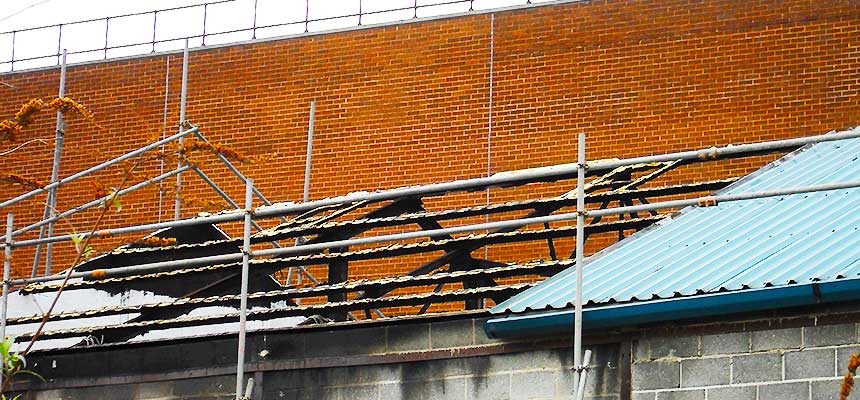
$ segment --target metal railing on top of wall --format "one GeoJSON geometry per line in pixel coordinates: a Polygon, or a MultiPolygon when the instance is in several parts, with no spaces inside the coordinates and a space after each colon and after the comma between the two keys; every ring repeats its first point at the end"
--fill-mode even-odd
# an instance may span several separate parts
{"type": "Polygon", "coordinates": [[[42,26],[0,32],[0,72],[59,65],[63,48],[68,50],[69,62],[83,62],[181,49],[187,38],[193,47],[238,42],[381,23],[390,23],[420,18],[461,13],[494,8],[552,2],[556,0],[339,0],[218,0],[198,4],[42,26]]]}

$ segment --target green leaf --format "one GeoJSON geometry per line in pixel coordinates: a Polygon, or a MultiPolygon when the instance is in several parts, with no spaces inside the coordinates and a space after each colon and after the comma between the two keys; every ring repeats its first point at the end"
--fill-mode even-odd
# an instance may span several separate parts
{"type": "Polygon", "coordinates": [[[113,206],[118,214],[122,209],[122,204],[120,200],[119,201],[119,196],[117,192],[117,189],[112,187],[110,192],[107,197],[104,203],[99,207],[103,207],[109,203],[112,208],[113,206]]]}
{"type": "Polygon", "coordinates": [[[70,238],[75,246],[76,252],[81,253],[83,252],[81,248],[82,240],[83,240],[81,236],[76,233],[70,234],[70,238]]]}
{"type": "Polygon", "coordinates": [[[122,204],[119,199],[119,197],[113,197],[112,202],[112,204],[116,210],[117,214],[118,213],[122,210],[122,204]]]}
{"type": "Polygon", "coordinates": [[[10,337],[8,337],[4,339],[4,340],[0,345],[0,349],[1,353],[4,357],[4,358],[8,355],[13,343],[14,339],[10,337]]]}
{"type": "Polygon", "coordinates": [[[87,245],[84,250],[83,249],[82,255],[84,259],[88,259],[91,258],[95,251],[93,247],[89,245],[87,245]]]}

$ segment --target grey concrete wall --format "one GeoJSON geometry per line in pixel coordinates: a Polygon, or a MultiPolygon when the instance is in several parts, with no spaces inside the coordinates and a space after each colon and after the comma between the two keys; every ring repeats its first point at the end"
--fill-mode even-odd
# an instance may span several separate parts
{"type": "MultiPolygon", "coordinates": [[[[346,327],[334,330],[299,330],[251,335],[248,340],[249,374],[258,380],[254,399],[315,399],[326,400],[377,399],[571,399],[573,395],[572,353],[567,339],[512,342],[488,340],[482,330],[483,318],[346,327]]],[[[101,348],[34,355],[37,370],[50,380],[26,392],[25,399],[232,399],[235,383],[234,373],[236,342],[232,337],[175,343],[152,344],[133,348],[101,348]]],[[[596,400],[622,399],[621,366],[629,364],[629,357],[624,360],[619,343],[591,346],[595,353],[586,398],[596,400]]]]}
{"type": "Polygon", "coordinates": [[[854,323],[826,325],[816,325],[811,325],[777,329],[764,329],[716,332],[694,335],[657,336],[645,335],[635,344],[632,378],[633,400],[746,400],[813,400],[838,399],[841,376],[845,374],[849,355],[859,351],[858,325],[854,323]]]}
{"type": "MultiPolygon", "coordinates": [[[[267,373],[264,378],[265,386],[264,399],[325,399],[340,400],[363,399],[488,399],[571,399],[573,395],[573,373],[571,369],[571,353],[569,349],[553,349],[484,356],[395,364],[338,368],[279,371],[267,373]]],[[[614,362],[617,355],[617,346],[602,346],[594,349],[599,356],[592,365],[594,369],[587,396],[591,399],[619,399],[617,366],[614,362]]]]}

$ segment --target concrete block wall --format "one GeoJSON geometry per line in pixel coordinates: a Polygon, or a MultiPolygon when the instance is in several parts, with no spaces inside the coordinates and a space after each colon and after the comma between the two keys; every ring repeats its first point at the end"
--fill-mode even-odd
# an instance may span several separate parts
{"type": "MultiPolygon", "coordinates": [[[[487,339],[481,328],[484,318],[396,324],[378,324],[368,327],[355,326],[329,330],[297,330],[250,335],[248,341],[248,376],[257,379],[254,399],[374,400],[451,399],[573,399],[572,353],[568,338],[538,342],[508,342],[487,339]]],[[[33,354],[29,361],[48,381],[44,384],[34,383],[25,392],[24,400],[135,399],[186,400],[231,398],[235,385],[236,338],[211,338],[181,343],[155,343],[136,348],[114,349],[91,349],[33,354]]],[[[622,373],[629,360],[617,342],[589,347],[594,351],[586,395],[589,400],[623,400],[622,373]]]]}
{"type": "Polygon", "coordinates": [[[635,345],[632,369],[633,400],[669,400],[673,399],[698,400],[815,400],[838,399],[841,378],[845,373],[849,355],[860,351],[857,323],[799,326],[788,328],[722,332],[696,335],[656,336],[645,335],[635,345]]]}
{"type": "MultiPolygon", "coordinates": [[[[385,400],[414,399],[452,400],[481,399],[491,400],[504,399],[573,399],[573,374],[570,348],[529,351],[497,355],[391,364],[322,369],[311,369],[271,372],[264,375],[265,389],[263,399],[320,399],[343,400],[362,399],[385,400]]],[[[593,361],[586,399],[620,399],[617,359],[617,346],[602,346],[593,349],[598,357],[593,361]]]]}
{"type": "MultiPolygon", "coordinates": [[[[570,349],[554,349],[487,356],[446,359],[420,362],[276,371],[265,372],[257,388],[260,392],[254,399],[323,400],[432,400],[573,399],[573,377],[570,349]]],[[[137,399],[144,400],[234,399],[235,375],[218,375],[190,379],[72,388],[62,388],[25,393],[24,400],[88,400],[92,399],[119,400],[137,399]]],[[[598,357],[591,365],[592,369],[585,398],[592,400],[619,400],[620,396],[616,362],[617,347],[603,346],[592,348],[598,357]]]]}

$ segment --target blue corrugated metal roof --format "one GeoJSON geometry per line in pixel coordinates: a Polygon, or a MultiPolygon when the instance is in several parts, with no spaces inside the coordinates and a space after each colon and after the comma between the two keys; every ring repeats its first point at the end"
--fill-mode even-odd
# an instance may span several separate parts
{"type": "MultiPolygon", "coordinates": [[[[711,293],[829,281],[860,276],[860,188],[723,203],[715,207],[692,207],[682,210],[675,217],[636,234],[590,257],[584,266],[584,307],[615,303],[638,302],[711,293]]],[[[731,194],[857,180],[860,175],[860,140],[852,139],[811,145],[780,159],[723,190],[722,194],[731,194]]],[[[574,306],[575,268],[569,268],[539,285],[494,307],[492,313],[501,313],[561,309],[574,306]]]]}

